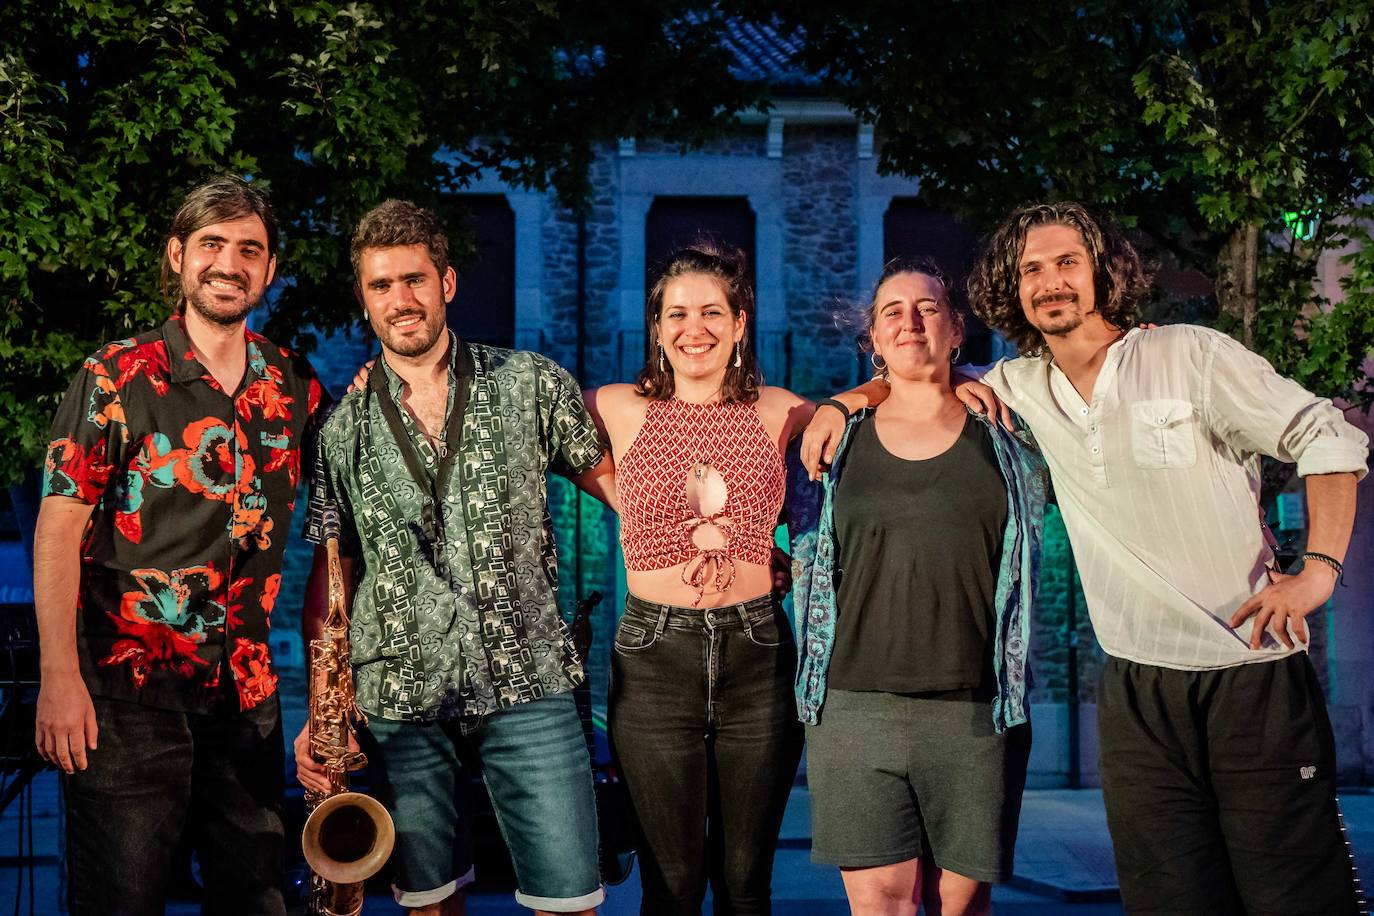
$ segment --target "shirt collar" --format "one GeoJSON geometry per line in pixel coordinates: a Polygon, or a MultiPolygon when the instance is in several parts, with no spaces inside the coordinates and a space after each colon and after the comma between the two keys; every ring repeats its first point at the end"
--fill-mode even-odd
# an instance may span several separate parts
{"type": "MultiPolygon", "coordinates": [[[[196,356],[185,327],[184,317],[180,314],[174,314],[163,325],[162,332],[168,353],[170,371],[172,380],[178,383],[185,383],[213,378],[196,356]]],[[[250,382],[252,378],[268,379],[267,365],[259,344],[261,338],[244,327],[246,342],[246,366],[244,384],[250,382]]],[[[234,392],[225,392],[232,396],[234,392]]]]}
{"type": "MultiPolygon", "coordinates": [[[[1124,344],[1143,331],[1138,327],[1133,327],[1109,345],[1102,365],[1099,370],[1093,393],[1095,398],[1098,393],[1108,391],[1113,384],[1120,362],[1125,352],[1124,344]]],[[[1059,367],[1052,354],[1046,347],[1046,368],[1051,378],[1056,378],[1063,384],[1072,386],[1063,370],[1059,367]]]]}
{"type": "MultiPolygon", "coordinates": [[[[449,343],[448,381],[451,390],[457,377],[470,376],[474,375],[474,364],[470,349],[460,338],[456,332],[449,328],[449,343]]],[[[388,392],[399,402],[404,392],[404,382],[390,366],[384,356],[378,361],[383,368],[388,392]]]]}

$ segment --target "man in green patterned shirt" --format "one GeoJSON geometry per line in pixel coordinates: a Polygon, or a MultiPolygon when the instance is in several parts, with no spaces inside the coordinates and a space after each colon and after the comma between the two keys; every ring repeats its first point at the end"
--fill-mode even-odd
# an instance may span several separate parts
{"type": "MultiPolygon", "coordinates": [[[[590,913],[601,902],[595,810],[588,756],[571,693],[585,673],[556,603],[556,561],[547,501],[545,472],[555,470],[604,500],[611,496],[611,465],[572,376],[542,355],[465,343],[446,327],[445,308],[457,281],[447,259],[447,239],[432,213],[411,203],[391,200],[364,216],[351,242],[356,290],[384,352],[365,386],[346,395],[322,428],[306,534],[322,544],[325,508],[337,509],[345,578],[352,599],[351,642],[358,706],[372,718],[359,737],[371,760],[376,788],[397,824],[395,898],[414,913],[461,914],[472,873],[466,825],[461,815],[460,753],[478,760],[518,875],[517,901],[542,913],[590,913]]],[[[327,786],[302,732],[295,745],[300,780],[308,789],[327,786]]],[[[305,618],[306,637],[317,634],[324,616],[323,588],[311,587],[305,618]]],[[[325,581],[320,549],[311,583],[325,581]]]]}

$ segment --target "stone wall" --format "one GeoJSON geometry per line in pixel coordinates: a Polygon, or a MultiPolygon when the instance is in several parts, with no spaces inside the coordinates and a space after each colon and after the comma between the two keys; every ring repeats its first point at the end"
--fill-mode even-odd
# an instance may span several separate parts
{"type": "Polygon", "coordinates": [[[857,246],[854,138],[853,128],[789,127],[784,130],[783,172],[785,235],[785,300],[790,343],[790,365],[785,381],[791,389],[808,396],[823,396],[853,385],[858,358],[845,358],[854,352],[853,335],[836,329],[832,315],[853,300],[859,283],[855,254],[857,246]]]}
{"type": "Polygon", "coordinates": [[[1040,583],[1032,622],[1031,665],[1033,701],[1043,703],[1065,703],[1069,697],[1070,655],[1077,654],[1078,696],[1081,702],[1094,702],[1097,677],[1105,657],[1095,639],[1080,584],[1073,564],[1071,547],[1058,508],[1050,505],[1046,510],[1040,583]],[[1069,627],[1071,617],[1077,626],[1069,627]]]}

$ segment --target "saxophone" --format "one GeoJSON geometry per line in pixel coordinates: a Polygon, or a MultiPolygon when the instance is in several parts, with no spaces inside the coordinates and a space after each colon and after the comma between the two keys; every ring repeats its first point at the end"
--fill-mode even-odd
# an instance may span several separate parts
{"type": "Polygon", "coordinates": [[[365,794],[348,791],[348,771],[366,763],[363,753],[349,751],[348,741],[352,725],[366,719],[356,707],[349,644],[349,622],[337,536],[326,539],[328,566],[328,613],[320,639],[311,640],[308,726],[311,754],[324,764],[331,788],[325,793],[308,790],[305,797],[308,814],[302,837],[303,852],[311,871],[307,911],[310,916],[358,916],[364,901],[364,881],[384,865],[394,844],[395,831],[390,815],[380,803],[365,794]]]}

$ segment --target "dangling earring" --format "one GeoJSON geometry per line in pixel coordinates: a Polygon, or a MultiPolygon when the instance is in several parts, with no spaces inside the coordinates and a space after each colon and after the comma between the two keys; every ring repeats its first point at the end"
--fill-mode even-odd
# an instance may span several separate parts
{"type": "Polygon", "coordinates": [[[958,359],[960,358],[961,352],[961,348],[958,346],[956,346],[953,351],[950,360],[951,364],[957,363],[958,359]]]}
{"type": "Polygon", "coordinates": [[[875,351],[870,356],[870,360],[876,372],[881,376],[886,376],[887,366],[885,359],[875,351]],[[880,365],[880,360],[882,361],[880,365]]]}
{"type": "Polygon", "coordinates": [[[658,361],[660,372],[665,372],[666,370],[664,350],[660,342],[658,349],[659,349],[659,357],[658,361]]]}
{"type": "Polygon", "coordinates": [[[737,368],[741,367],[742,363],[741,350],[741,345],[740,341],[736,341],[735,356],[733,363],[733,367],[737,368]]]}

